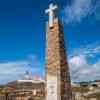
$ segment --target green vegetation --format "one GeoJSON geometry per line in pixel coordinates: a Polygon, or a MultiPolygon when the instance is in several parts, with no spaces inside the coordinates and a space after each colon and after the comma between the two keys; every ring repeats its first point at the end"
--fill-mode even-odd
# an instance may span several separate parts
{"type": "Polygon", "coordinates": [[[98,98],[98,100],[100,100],[100,93],[95,93],[88,96],[88,98],[94,97],[92,98],[98,98]]]}
{"type": "MultiPolygon", "coordinates": [[[[75,86],[77,87],[72,87],[72,91],[75,93],[76,92],[82,93],[82,94],[90,92],[89,87],[85,86],[75,86]]],[[[100,92],[95,93],[93,93],[92,93],[86,96],[83,96],[89,99],[90,98],[97,98],[97,100],[100,100],[100,92]]],[[[94,92],[95,90],[96,89],[100,89],[100,88],[95,88],[93,91],[94,92]]]]}
{"type": "Polygon", "coordinates": [[[37,96],[35,97],[31,97],[33,98],[28,100],[41,100],[41,98],[37,96]]]}
{"type": "Polygon", "coordinates": [[[75,92],[85,93],[89,91],[88,87],[84,87],[80,86],[82,87],[72,87],[72,91],[75,92]]]}

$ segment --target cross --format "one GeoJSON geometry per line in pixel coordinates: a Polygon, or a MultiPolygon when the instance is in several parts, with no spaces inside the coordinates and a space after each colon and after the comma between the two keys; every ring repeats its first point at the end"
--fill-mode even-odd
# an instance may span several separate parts
{"type": "Polygon", "coordinates": [[[45,11],[46,14],[49,14],[49,26],[52,27],[53,27],[54,17],[55,17],[54,12],[58,7],[57,6],[57,5],[50,4],[49,7],[50,8],[45,11]]]}

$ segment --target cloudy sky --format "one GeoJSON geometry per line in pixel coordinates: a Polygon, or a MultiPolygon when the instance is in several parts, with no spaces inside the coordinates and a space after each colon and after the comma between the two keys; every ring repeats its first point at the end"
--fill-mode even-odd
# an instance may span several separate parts
{"type": "Polygon", "coordinates": [[[59,16],[62,21],[63,21],[64,29],[64,33],[67,53],[70,70],[71,75],[71,79],[74,81],[86,81],[100,79],[100,26],[100,0],[35,0],[37,1],[31,0],[0,0],[0,84],[1,84],[14,80],[18,79],[22,79],[24,76],[25,71],[31,71],[32,74],[35,75],[39,74],[42,78],[44,75],[44,67],[45,59],[44,61],[45,49],[45,23],[47,19],[47,15],[45,15],[45,10],[48,6],[50,2],[53,2],[59,5],[59,16]]]}

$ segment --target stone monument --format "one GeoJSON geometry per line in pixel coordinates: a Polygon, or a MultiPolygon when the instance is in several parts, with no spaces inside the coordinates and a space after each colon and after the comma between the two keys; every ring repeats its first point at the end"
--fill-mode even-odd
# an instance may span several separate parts
{"type": "Polygon", "coordinates": [[[56,15],[55,12],[58,8],[57,5],[50,4],[49,9],[45,10],[46,14],[48,13],[49,17],[49,20],[46,25],[46,66],[45,64],[46,70],[46,77],[45,75],[46,83],[46,100],[72,100],[71,97],[72,99],[71,87],[70,80],[70,76],[68,64],[66,55],[64,39],[63,28],[62,24],[56,15]]]}

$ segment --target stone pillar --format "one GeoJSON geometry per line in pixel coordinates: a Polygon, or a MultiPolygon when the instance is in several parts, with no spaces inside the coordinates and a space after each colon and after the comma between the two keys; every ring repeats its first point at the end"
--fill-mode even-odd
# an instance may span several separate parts
{"type": "Polygon", "coordinates": [[[54,21],[53,27],[49,27],[48,23],[47,22],[46,35],[46,66],[45,64],[46,70],[46,78],[45,76],[46,82],[46,100],[73,100],[71,99],[72,95],[71,91],[70,78],[69,69],[66,56],[65,48],[63,29],[61,22],[57,19],[59,18],[55,18],[54,21]]]}

